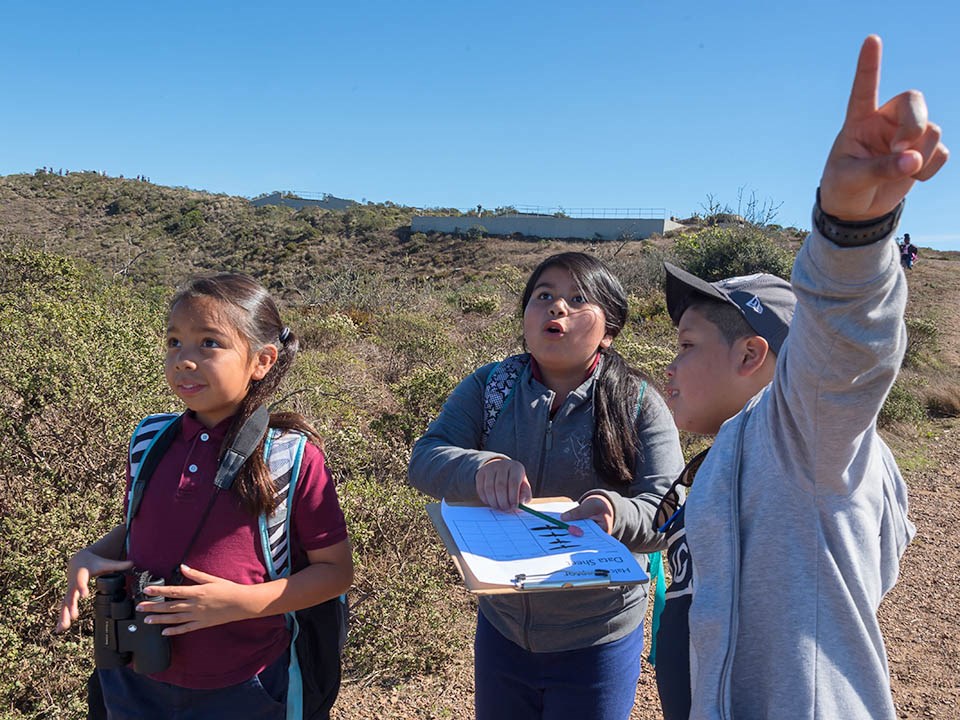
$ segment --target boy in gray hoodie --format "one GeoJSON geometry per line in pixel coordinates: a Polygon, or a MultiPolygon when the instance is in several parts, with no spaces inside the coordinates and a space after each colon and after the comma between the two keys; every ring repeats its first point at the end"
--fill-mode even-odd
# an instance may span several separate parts
{"type": "MultiPolygon", "coordinates": [[[[710,451],[690,463],[661,503],[657,521],[667,536],[672,579],[658,637],[657,677],[665,718],[731,718],[876,719],[895,718],[883,641],[876,615],[880,601],[896,582],[900,559],[915,530],[906,516],[906,488],[891,453],[877,432],[876,417],[898,371],[907,341],[903,321],[907,289],[893,237],[906,195],[915,181],[932,178],[949,156],[919,91],[908,91],[877,107],[881,41],[872,35],[863,43],[844,124],[827,159],[814,209],[813,229],[796,259],[790,284],[766,274],[708,283],[668,264],[666,289],[668,309],[678,328],[678,355],[667,370],[667,403],[679,428],[717,437],[710,451]],[[696,475],[695,488],[684,505],[683,490],[696,475]]],[[[616,537],[630,538],[636,508],[631,500],[608,491],[590,491],[567,518],[593,517],[616,537]]]]}

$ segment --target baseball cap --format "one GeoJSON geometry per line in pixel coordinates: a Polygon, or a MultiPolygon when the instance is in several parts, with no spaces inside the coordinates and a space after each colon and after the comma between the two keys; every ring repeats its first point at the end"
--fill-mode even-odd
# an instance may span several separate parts
{"type": "Polygon", "coordinates": [[[789,282],[775,275],[764,273],[729,278],[709,283],[670,263],[664,263],[666,274],[666,298],[668,311],[674,324],[678,325],[685,310],[701,296],[721,301],[735,306],[753,330],[767,341],[772,351],[778,355],[787,335],[797,301],[789,282]]]}

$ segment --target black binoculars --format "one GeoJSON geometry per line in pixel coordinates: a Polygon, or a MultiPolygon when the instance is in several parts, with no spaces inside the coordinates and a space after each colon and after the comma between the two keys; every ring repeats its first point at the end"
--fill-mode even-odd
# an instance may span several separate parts
{"type": "Polygon", "coordinates": [[[94,648],[95,664],[97,668],[116,668],[131,664],[134,671],[143,674],[150,674],[160,672],[168,668],[170,663],[170,639],[161,634],[165,626],[147,624],[143,621],[149,613],[135,611],[136,604],[146,600],[156,601],[160,599],[144,595],[143,590],[147,585],[165,585],[164,580],[152,578],[147,572],[133,574],[138,589],[132,598],[127,590],[127,574],[118,572],[103,575],[96,579],[96,591],[94,599],[94,648]]]}

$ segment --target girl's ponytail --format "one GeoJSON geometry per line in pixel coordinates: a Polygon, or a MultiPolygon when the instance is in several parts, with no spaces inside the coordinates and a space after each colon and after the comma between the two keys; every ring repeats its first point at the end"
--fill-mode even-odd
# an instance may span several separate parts
{"type": "MultiPolygon", "coordinates": [[[[298,338],[285,326],[280,336],[286,336],[284,341],[277,340],[278,354],[277,361],[263,379],[252,382],[249,391],[242,402],[225,436],[223,448],[227,448],[246,420],[261,405],[267,404],[277,391],[282,380],[293,363],[299,348],[298,338]]],[[[238,474],[234,486],[242,506],[252,514],[271,513],[276,507],[278,500],[268,466],[264,458],[265,438],[253,455],[247,459],[238,474]]],[[[299,412],[270,413],[270,427],[287,430],[296,430],[304,434],[317,445],[322,447],[322,440],[318,433],[299,412]]]]}
{"type": "Polygon", "coordinates": [[[629,366],[615,350],[609,348],[603,351],[603,360],[594,387],[594,415],[593,461],[596,471],[613,484],[629,485],[633,480],[637,460],[643,451],[635,429],[642,374],[629,366]]]}

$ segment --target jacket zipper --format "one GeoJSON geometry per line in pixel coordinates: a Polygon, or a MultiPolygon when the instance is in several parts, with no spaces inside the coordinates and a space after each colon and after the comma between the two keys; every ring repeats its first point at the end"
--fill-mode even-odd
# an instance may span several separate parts
{"type": "MultiPolygon", "coordinates": [[[[543,469],[545,464],[546,452],[552,449],[553,442],[552,437],[552,428],[553,420],[548,417],[548,422],[546,428],[544,441],[541,452],[538,470],[532,490],[535,497],[539,492],[542,484],[543,469]]],[[[523,631],[523,646],[529,649],[530,617],[531,616],[529,599],[524,593],[521,597],[524,616],[522,625],[523,631]]],[[[552,405],[552,396],[550,399],[552,405]]]]}

